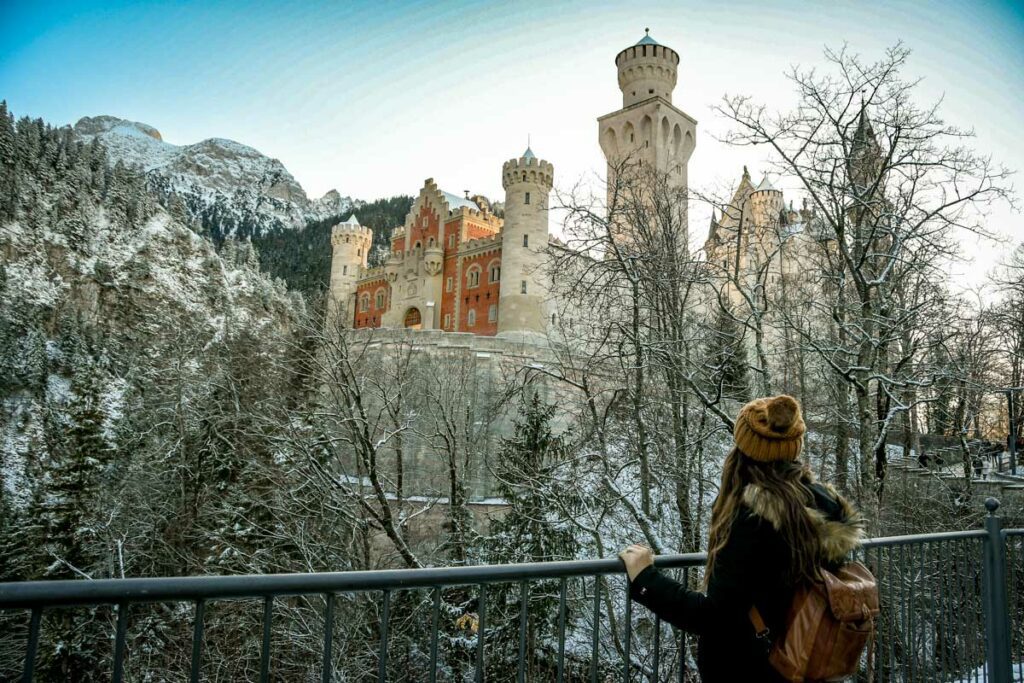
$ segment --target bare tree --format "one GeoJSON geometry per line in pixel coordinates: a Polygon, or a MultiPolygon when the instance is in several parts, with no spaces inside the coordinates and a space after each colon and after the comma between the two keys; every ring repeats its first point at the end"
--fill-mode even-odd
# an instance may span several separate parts
{"type": "Polygon", "coordinates": [[[904,81],[900,75],[909,57],[909,49],[897,44],[876,63],[867,63],[845,49],[825,52],[833,74],[795,68],[787,75],[797,89],[799,103],[791,113],[772,114],[746,96],[727,96],[717,110],[735,125],[725,141],[738,145],[767,146],[777,172],[797,180],[815,208],[820,239],[834,260],[836,295],[825,306],[843,334],[842,344],[825,344],[805,334],[802,340],[852,388],[855,399],[861,482],[881,497],[886,469],[885,441],[894,417],[910,408],[902,400],[903,390],[922,379],[909,373],[914,366],[893,355],[893,345],[904,328],[915,323],[914,310],[901,305],[896,290],[912,285],[903,277],[908,271],[935,270],[951,255],[951,239],[958,230],[987,236],[981,209],[993,202],[1011,198],[1006,183],[1010,172],[964,146],[971,132],[946,124],[938,115],[938,104],[922,107],[915,102],[917,81],[904,81]]]}

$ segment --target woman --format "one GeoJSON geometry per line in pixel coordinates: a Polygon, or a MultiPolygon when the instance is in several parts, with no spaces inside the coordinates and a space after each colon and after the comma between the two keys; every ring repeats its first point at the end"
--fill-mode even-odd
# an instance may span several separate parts
{"type": "Polygon", "coordinates": [[[652,550],[634,544],[619,554],[625,563],[632,597],[667,622],[699,636],[698,665],[704,683],[781,681],[767,660],[769,641],[782,632],[796,585],[819,579],[819,567],[838,566],[863,538],[863,522],[852,506],[831,487],[815,482],[807,466],[797,460],[802,448],[805,429],[798,401],[786,395],[757,399],[742,407],[734,428],[735,446],[725,459],[719,494],[712,507],[708,557],[705,575],[705,592],[692,591],[656,570],[652,550]],[[755,605],[768,628],[768,638],[757,638],[750,615],[751,607],[755,605]]]}

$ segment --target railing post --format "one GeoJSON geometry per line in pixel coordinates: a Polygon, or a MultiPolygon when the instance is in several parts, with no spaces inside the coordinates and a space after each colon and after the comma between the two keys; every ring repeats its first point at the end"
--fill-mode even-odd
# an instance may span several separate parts
{"type": "Polygon", "coordinates": [[[990,497],[985,500],[985,506],[989,513],[985,519],[985,527],[987,534],[984,541],[983,583],[987,649],[987,660],[989,679],[993,683],[1011,683],[1010,650],[1007,595],[1006,586],[1005,539],[1002,534],[1002,525],[1001,518],[995,514],[1000,504],[997,499],[990,497]]]}

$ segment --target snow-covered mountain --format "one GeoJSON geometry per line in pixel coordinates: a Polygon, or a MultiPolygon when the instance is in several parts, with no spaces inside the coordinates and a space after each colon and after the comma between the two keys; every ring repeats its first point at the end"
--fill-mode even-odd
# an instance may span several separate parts
{"type": "Polygon", "coordinates": [[[167,206],[180,205],[214,237],[260,234],[272,228],[300,227],[312,220],[329,218],[349,210],[353,202],[333,189],[317,200],[310,200],[302,187],[279,160],[268,157],[253,148],[227,139],[211,138],[194,144],[178,146],[164,141],[158,130],[151,126],[110,116],[83,117],[72,128],[85,142],[96,138],[105,146],[111,161],[140,166],[145,171],[149,186],[167,206]]]}

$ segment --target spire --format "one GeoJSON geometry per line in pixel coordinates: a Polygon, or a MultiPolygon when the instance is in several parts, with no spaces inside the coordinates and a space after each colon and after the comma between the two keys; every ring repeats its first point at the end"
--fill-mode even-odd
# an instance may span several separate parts
{"type": "Polygon", "coordinates": [[[755,191],[775,191],[774,187],[766,174],[758,186],[755,191]]]}
{"type": "Polygon", "coordinates": [[[645,36],[638,41],[635,45],[660,45],[657,41],[650,37],[649,33],[650,29],[645,27],[645,36]]]}
{"type": "Polygon", "coordinates": [[[536,159],[536,157],[531,148],[528,146],[524,153],[523,152],[522,158],[529,159],[536,159]]]}
{"type": "Polygon", "coordinates": [[[353,213],[342,223],[349,225],[360,225],[360,224],[355,213],[353,213]]]}

